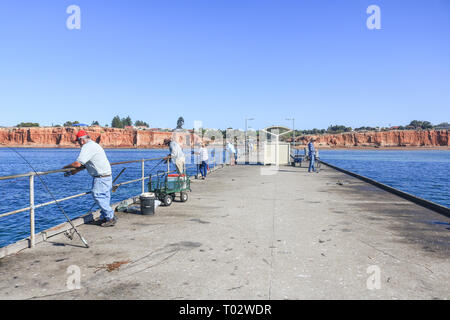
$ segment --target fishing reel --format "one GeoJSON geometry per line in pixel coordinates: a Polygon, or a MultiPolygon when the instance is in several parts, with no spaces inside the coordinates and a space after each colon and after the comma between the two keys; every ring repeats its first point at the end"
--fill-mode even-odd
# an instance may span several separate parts
{"type": "Polygon", "coordinates": [[[69,229],[71,230],[67,230],[64,234],[68,239],[73,240],[73,237],[75,233],[74,229],[69,229]]]}

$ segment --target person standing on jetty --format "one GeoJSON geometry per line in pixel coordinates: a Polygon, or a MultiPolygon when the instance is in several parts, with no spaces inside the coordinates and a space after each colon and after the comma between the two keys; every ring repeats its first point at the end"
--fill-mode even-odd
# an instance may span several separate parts
{"type": "Polygon", "coordinates": [[[308,144],[308,154],[310,161],[308,172],[315,172],[316,170],[314,165],[315,161],[315,150],[314,143],[315,139],[313,138],[311,138],[309,143],[308,144]]]}
{"type": "Polygon", "coordinates": [[[66,173],[65,176],[73,175],[87,168],[88,173],[93,177],[92,190],[91,190],[94,200],[101,210],[101,214],[100,225],[103,227],[111,227],[115,225],[117,220],[110,205],[112,182],[112,173],[111,166],[103,148],[98,144],[90,139],[88,135],[85,131],[81,130],[76,134],[77,141],[81,147],[80,153],[76,161],[63,167],[64,169],[68,168],[72,168],[76,169],[66,173]]]}
{"type": "Polygon", "coordinates": [[[234,156],[235,160],[235,164],[237,164],[238,156],[238,150],[239,152],[238,145],[238,140],[236,136],[234,139],[234,147],[235,151],[234,156]]]}
{"type": "Polygon", "coordinates": [[[200,162],[201,160],[200,166],[199,166],[203,181],[205,179],[207,175],[207,171],[208,167],[207,162],[209,158],[208,154],[208,150],[206,147],[206,143],[204,142],[202,142],[201,147],[199,150],[199,152],[191,152],[194,154],[200,155],[200,162]]]}
{"type": "Polygon", "coordinates": [[[230,160],[230,165],[232,166],[236,164],[236,150],[233,144],[229,141],[228,140],[227,146],[227,150],[229,154],[230,160]]]}
{"type": "Polygon", "coordinates": [[[176,167],[180,175],[184,174],[185,172],[185,157],[183,152],[179,144],[171,139],[169,138],[168,138],[164,140],[164,145],[168,145],[170,152],[170,154],[166,157],[163,159],[172,159],[172,160],[176,167]]]}

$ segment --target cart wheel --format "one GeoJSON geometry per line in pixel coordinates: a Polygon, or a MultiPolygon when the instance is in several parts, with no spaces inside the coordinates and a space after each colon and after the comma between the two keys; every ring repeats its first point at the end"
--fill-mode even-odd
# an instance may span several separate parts
{"type": "Polygon", "coordinates": [[[166,195],[165,197],[164,195],[163,202],[165,206],[170,206],[172,204],[173,200],[172,196],[170,195],[166,195]]]}
{"type": "Polygon", "coordinates": [[[186,202],[188,199],[188,194],[185,192],[181,192],[180,194],[181,202],[186,202]]]}

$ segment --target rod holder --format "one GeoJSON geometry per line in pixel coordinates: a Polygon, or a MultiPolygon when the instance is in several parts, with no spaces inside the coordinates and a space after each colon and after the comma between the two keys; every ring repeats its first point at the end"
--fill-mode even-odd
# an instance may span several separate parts
{"type": "Polygon", "coordinates": [[[34,247],[35,245],[35,214],[34,193],[34,174],[30,174],[29,179],[29,191],[30,211],[30,248],[34,247]]]}

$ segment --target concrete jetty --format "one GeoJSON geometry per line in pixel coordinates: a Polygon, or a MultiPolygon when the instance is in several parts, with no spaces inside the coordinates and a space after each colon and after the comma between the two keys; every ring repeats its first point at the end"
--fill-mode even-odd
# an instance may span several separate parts
{"type": "Polygon", "coordinates": [[[256,299],[450,299],[450,219],[328,167],[322,168],[321,173],[308,173],[305,168],[282,166],[277,172],[261,171],[263,167],[254,165],[239,165],[217,170],[204,181],[194,179],[187,203],[174,202],[171,207],[159,207],[153,217],[120,212],[118,224],[112,228],[102,228],[93,224],[79,226],[80,231],[92,247],[85,249],[77,237],[72,241],[61,235],[55,236],[31,249],[0,259],[0,299],[256,299]],[[74,288],[73,280],[77,273],[79,269],[80,289],[74,288]]]}

